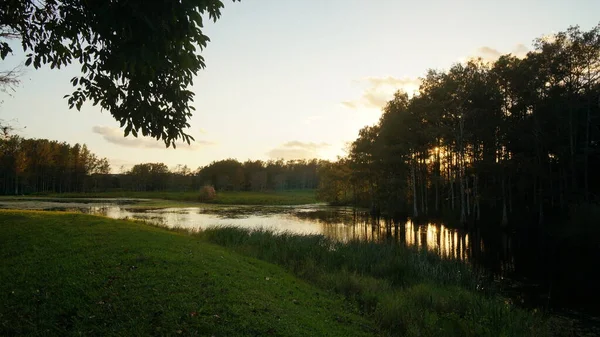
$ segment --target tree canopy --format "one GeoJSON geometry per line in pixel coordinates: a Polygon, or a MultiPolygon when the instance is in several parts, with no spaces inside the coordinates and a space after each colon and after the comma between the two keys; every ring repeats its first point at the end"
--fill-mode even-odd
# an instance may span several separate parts
{"type": "Polygon", "coordinates": [[[480,59],[454,65],[447,71],[428,71],[417,94],[411,97],[399,92],[385,107],[377,125],[365,127],[351,146],[348,158],[331,165],[332,169],[321,177],[321,193],[330,202],[357,203],[388,214],[453,218],[465,222],[487,219],[505,224],[512,218],[541,224],[569,212],[575,205],[600,201],[600,180],[596,173],[600,164],[600,24],[586,32],[575,26],[548,38],[536,39],[533,50],[524,59],[505,54],[491,64],[480,59]]]}
{"type": "Polygon", "coordinates": [[[0,57],[3,61],[13,50],[8,40],[19,39],[26,54],[25,65],[38,69],[44,65],[57,69],[77,61],[81,66],[81,75],[71,79],[75,91],[67,95],[69,107],[80,109],[84,102],[88,100],[106,110],[125,128],[125,134],[150,136],[164,141],[167,146],[174,145],[179,138],[188,143],[194,138],[185,132],[194,109],[192,105],[194,93],[188,89],[193,83],[193,78],[199,70],[205,67],[205,62],[199,51],[206,47],[209,39],[202,31],[205,16],[214,21],[220,17],[223,4],[221,0],[189,0],[169,1],[123,0],[103,1],[81,0],[60,1],[56,0],[3,0],[0,9],[0,57]]]}

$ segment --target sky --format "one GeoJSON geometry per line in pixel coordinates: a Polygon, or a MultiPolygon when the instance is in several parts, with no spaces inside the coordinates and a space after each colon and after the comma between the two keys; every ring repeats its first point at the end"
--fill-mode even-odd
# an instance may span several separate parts
{"type": "MultiPolygon", "coordinates": [[[[123,137],[123,131],[109,113],[86,103],[80,111],[70,110],[63,96],[73,91],[69,80],[80,71],[76,64],[59,70],[26,68],[21,84],[12,95],[0,94],[0,118],[17,126],[19,135],[29,138],[43,138],[71,143],[85,143],[94,154],[109,159],[115,173],[142,162],[165,162],[170,168],[180,164],[194,169],[222,159],[255,160],[317,158],[333,160],[344,155],[347,144],[355,139],[362,127],[376,123],[386,102],[398,88],[410,92],[418,88],[418,78],[425,75],[428,69],[447,69],[454,63],[477,56],[492,60],[502,54],[524,55],[530,49],[535,38],[565,30],[573,24],[587,30],[600,23],[600,0],[522,0],[518,1],[466,0],[424,0],[418,1],[370,0],[244,0],[235,3],[226,0],[220,20],[206,25],[203,32],[212,39],[203,53],[207,66],[193,82],[195,112],[187,132],[196,138],[196,143],[165,149],[164,143],[148,138],[123,137]]],[[[24,61],[24,53],[18,52],[0,64],[1,71],[24,61]]]]}

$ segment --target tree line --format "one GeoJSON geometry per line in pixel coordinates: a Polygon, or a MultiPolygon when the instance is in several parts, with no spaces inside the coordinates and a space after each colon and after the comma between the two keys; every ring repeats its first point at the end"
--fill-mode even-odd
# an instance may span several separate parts
{"type": "Polygon", "coordinates": [[[322,167],[320,197],[333,203],[369,206],[373,212],[399,216],[428,217],[437,216],[452,217],[463,223],[485,219],[507,224],[511,219],[542,224],[551,217],[567,214],[575,205],[598,202],[600,155],[600,24],[586,32],[575,26],[550,37],[535,39],[534,49],[522,59],[508,54],[491,63],[478,59],[454,65],[447,71],[429,70],[424,78],[417,94],[411,97],[400,91],[388,102],[378,123],[363,128],[351,146],[348,157],[322,167]]]}
{"type": "Polygon", "coordinates": [[[319,183],[319,167],[327,163],[316,159],[308,160],[272,160],[268,161],[252,160],[241,162],[234,159],[215,161],[208,165],[193,170],[183,164],[171,169],[164,163],[143,163],[134,165],[131,169],[117,174],[111,173],[111,167],[107,158],[100,158],[89,151],[86,145],[76,144],[72,146],[66,143],[41,139],[26,139],[16,136],[0,137],[0,194],[13,195],[40,193],[95,192],[115,190],[130,191],[197,191],[204,185],[214,186],[217,191],[262,191],[304,189],[316,189],[319,183]]]}
{"type": "Polygon", "coordinates": [[[156,191],[160,190],[181,191],[188,191],[197,190],[206,185],[212,186],[218,191],[263,191],[305,189],[316,189],[319,183],[318,168],[323,162],[315,159],[309,160],[292,160],[288,161],[278,160],[263,161],[259,160],[248,160],[243,162],[233,159],[228,159],[213,162],[208,165],[192,170],[186,166],[179,165],[171,170],[163,163],[151,163],[137,164],[130,170],[117,178],[118,187],[128,190],[139,191],[156,191]]]}
{"type": "Polygon", "coordinates": [[[0,137],[0,194],[24,194],[38,192],[83,192],[98,188],[107,184],[107,176],[110,172],[110,166],[107,158],[99,158],[88,150],[86,145],[76,144],[72,146],[66,143],[41,139],[26,139],[16,136],[0,137]]]}

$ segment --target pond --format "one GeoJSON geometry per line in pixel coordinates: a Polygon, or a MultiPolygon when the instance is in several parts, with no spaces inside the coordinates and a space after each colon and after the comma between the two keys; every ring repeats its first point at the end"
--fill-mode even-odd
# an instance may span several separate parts
{"type": "Polygon", "coordinates": [[[252,229],[261,228],[303,234],[321,234],[339,241],[357,240],[392,241],[433,252],[444,258],[462,260],[487,273],[502,290],[511,298],[522,305],[549,308],[566,313],[572,313],[580,319],[585,311],[591,320],[600,313],[600,292],[593,275],[600,259],[600,246],[571,245],[535,234],[529,235],[492,231],[453,229],[441,224],[426,223],[419,224],[408,221],[396,224],[371,218],[364,212],[346,207],[334,207],[320,204],[296,206],[230,206],[204,205],[188,208],[142,209],[132,207],[133,200],[116,199],[112,200],[87,199],[68,203],[54,201],[24,200],[14,201],[0,200],[0,208],[69,210],[121,219],[125,218],[142,220],[166,227],[175,227],[197,230],[211,226],[236,226],[252,229]]]}

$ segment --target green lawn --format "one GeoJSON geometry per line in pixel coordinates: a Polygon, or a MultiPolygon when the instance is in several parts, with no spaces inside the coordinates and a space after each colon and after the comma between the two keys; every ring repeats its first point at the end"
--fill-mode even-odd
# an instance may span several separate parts
{"type": "Polygon", "coordinates": [[[239,336],[350,336],[373,335],[372,323],[357,314],[355,309],[339,297],[308,284],[275,265],[238,254],[185,233],[174,232],[140,223],[69,213],[13,211],[0,210],[0,335],[45,335],[136,336],[162,335],[239,336]]]}
{"type": "MultiPolygon", "coordinates": [[[[292,190],[290,191],[273,191],[269,192],[229,191],[218,192],[216,198],[208,203],[235,205],[296,205],[317,203],[315,190],[292,190]]],[[[198,202],[199,198],[199,192],[161,192],[163,191],[149,192],[113,191],[108,192],[88,193],[77,193],[47,194],[43,196],[48,197],[75,198],[131,198],[158,199],[187,202],[198,202]]]]}

